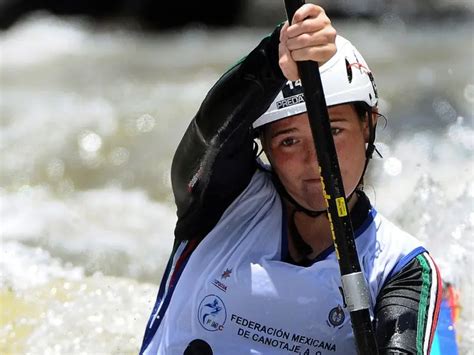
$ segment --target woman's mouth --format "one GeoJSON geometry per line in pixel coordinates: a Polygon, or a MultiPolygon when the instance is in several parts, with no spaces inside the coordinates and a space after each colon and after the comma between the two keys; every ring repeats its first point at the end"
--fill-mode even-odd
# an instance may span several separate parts
{"type": "Polygon", "coordinates": [[[312,184],[313,183],[320,183],[321,181],[321,179],[319,178],[312,178],[308,179],[304,179],[303,182],[306,183],[312,184]]]}

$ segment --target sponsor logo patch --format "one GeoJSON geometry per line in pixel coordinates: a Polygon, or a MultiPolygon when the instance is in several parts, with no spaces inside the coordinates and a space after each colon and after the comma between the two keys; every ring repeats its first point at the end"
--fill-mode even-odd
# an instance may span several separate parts
{"type": "Polygon", "coordinates": [[[226,321],[227,315],[226,308],[221,298],[214,294],[210,294],[205,297],[201,302],[198,309],[198,319],[201,326],[206,330],[211,332],[216,331],[223,330],[226,321]]]}
{"type": "Polygon", "coordinates": [[[282,100],[276,102],[277,109],[281,109],[283,108],[292,106],[300,103],[304,103],[305,101],[302,84],[301,83],[301,79],[293,82],[289,81],[285,85],[282,90],[283,98],[282,100]]]}
{"type": "Polygon", "coordinates": [[[305,94],[298,94],[298,95],[286,98],[282,100],[276,102],[277,109],[279,109],[292,106],[297,104],[305,102],[304,95],[305,94]]]}
{"type": "Polygon", "coordinates": [[[221,279],[225,279],[224,280],[230,277],[232,272],[232,269],[226,268],[226,270],[222,273],[221,278],[221,279]]]}
{"type": "Polygon", "coordinates": [[[213,282],[212,280],[212,284],[221,290],[221,291],[226,292],[227,290],[227,285],[226,285],[220,281],[216,279],[213,282]]]}
{"type": "Polygon", "coordinates": [[[341,327],[344,322],[345,318],[345,314],[343,308],[339,305],[330,310],[328,317],[327,324],[335,328],[336,327],[341,327]]]}
{"type": "Polygon", "coordinates": [[[221,277],[220,275],[220,280],[216,278],[211,283],[222,291],[225,292],[227,291],[227,286],[224,282],[226,279],[230,277],[232,273],[232,269],[226,268],[226,270],[222,272],[221,277]]]}

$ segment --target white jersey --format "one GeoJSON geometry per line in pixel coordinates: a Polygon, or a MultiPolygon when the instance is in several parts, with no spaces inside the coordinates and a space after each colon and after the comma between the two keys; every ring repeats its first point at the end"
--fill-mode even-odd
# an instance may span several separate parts
{"type": "MultiPolygon", "coordinates": [[[[142,354],[181,355],[192,340],[201,339],[209,345],[214,355],[276,354],[346,355],[357,354],[348,311],[344,304],[339,267],[333,248],[328,250],[311,265],[303,267],[283,262],[287,255],[287,233],[281,200],[267,173],[257,171],[248,187],[229,207],[214,228],[195,249],[190,242],[183,242],[171,260],[161,286],[159,297],[148,326],[149,330],[142,349],[142,354]]],[[[418,254],[424,252],[419,241],[402,231],[372,209],[366,221],[355,231],[356,243],[363,272],[369,285],[372,315],[378,293],[386,281],[418,254]]]]}

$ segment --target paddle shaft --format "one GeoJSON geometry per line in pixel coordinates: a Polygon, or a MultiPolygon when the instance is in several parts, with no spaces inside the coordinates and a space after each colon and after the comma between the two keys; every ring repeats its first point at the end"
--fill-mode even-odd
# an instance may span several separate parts
{"type": "MultiPolygon", "coordinates": [[[[332,134],[318,63],[313,61],[301,61],[297,63],[305,98],[310,125],[317,154],[324,196],[328,205],[328,214],[336,255],[338,259],[341,275],[345,301],[350,312],[350,317],[359,355],[374,355],[378,354],[375,337],[370,319],[369,306],[369,294],[365,278],[361,270],[355,243],[353,230],[346,199],[336,151],[332,134]]],[[[290,24],[297,9],[304,5],[305,0],[285,0],[286,10],[290,24]]]]}

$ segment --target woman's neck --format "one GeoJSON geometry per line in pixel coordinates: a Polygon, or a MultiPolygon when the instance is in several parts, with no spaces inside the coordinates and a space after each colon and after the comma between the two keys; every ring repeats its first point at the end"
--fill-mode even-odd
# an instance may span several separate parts
{"type": "MultiPolygon", "coordinates": [[[[311,217],[302,212],[298,211],[294,214],[294,206],[287,202],[286,204],[288,218],[294,218],[294,225],[297,229],[296,231],[288,230],[288,245],[291,258],[297,262],[307,259],[314,259],[333,244],[330,226],[326,212],[316,217],[311,217]],[[294,242],[295,238],[294,233],[299,233],[299,234],[304,242],[311,248],[311,253],[304,255],[297,247],[294,242]]],[[[351,210],[357,201],[357,194],[354,193],[348,204],[349,210],[351,210]]],[[[290,226],[293,221],[289,221],[288,225],[290,226]]]]}

